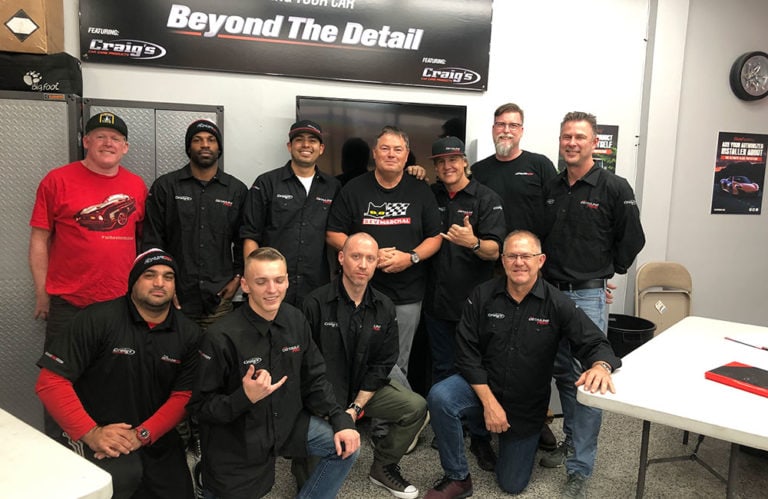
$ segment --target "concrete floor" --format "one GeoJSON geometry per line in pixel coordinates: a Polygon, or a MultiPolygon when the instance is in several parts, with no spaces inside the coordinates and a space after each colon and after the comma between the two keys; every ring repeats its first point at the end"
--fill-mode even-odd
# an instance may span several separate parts
{"type": "MultiPolygon", "coordinates": [[[[595,471],[589,483],[588,496],[594,498],[635,498],[642,422],[631,417],[605,412],[595,471]]],[[[725,485],[696,462],[686,461],[650,465],[648,470],[644,498],[700,498],[725,497],[725,485]]],[[[429,447],[433,434],[431,428],[427,427],[416,450],[401,461],[402,474],[420,489],[420,498],[442,475],[437,451],[429,447]]],[[[768,458],[741,453],[738,474],[737,498],[768,498],[768,458]]],[[[389,498],[394,496],[369,482],[367,475],[373,457],[370,444],[365,433],[360,457],[340,493],[340,498],[389,498]]],[[[696,442],[696,435],[692,436],[687,446],[682,445],[682,431],[661,425],[652,425],[649,453],[650,458],[666,457],[691,454],[696,442]]],[[[558,498],[565,481],[565,469],[546,469],[536,465],[531,482],[519,498],[558,498]]],[[[730,443],[706,437],[698,454],[722,475],[727,477],[730,443]]],[[[497,489],[494,474],[479,469],[472,455],[468,452],[474,489],[474,497],[483,498],[511,497],[497,489]]],[[[288,461],[279,459],[276,483],[268,497],[273,499],[295,497],[295,488],[288,461]]],[[[551,427],[558,437],[562,436],[560,429],[562,420],[557,418],[551,427]]]]}

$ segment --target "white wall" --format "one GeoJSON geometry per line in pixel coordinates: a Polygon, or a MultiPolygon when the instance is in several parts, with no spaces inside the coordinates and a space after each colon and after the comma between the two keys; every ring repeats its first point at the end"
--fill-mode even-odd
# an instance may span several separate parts
{"type": "Polygon", "coordinates": [[[747,51],[768,49],[768,3],[763,0],[691,0],[687,23],[673,12],[666,13],[677,18],[677,27],[672,23],[665,28],[665,36],[674,41],[672,55],[677,56],[679,31],[685,32],[684,63],[661,55],[664,71],[659,77],[674,79],[681,73],[682,90],[678,96],[679,110],[668,93],[666,116],[660,108],[655,123],[661,131],[657,141],[664,156],[654,158],[658,163],[647,162],[642,209],[646,228],[668,227],[666,245],[662,244],[665,234],[652,232],[650,247],[640,255],[639,261],[667,259],[683,263],[692,274],[694,286],[693,312],[697,315],[768,326],[768,309],[763,302],[768,292],[768,259],[765,255],[768,242],[766,215],[710,215],[711,200],[718,131],[726,131],[768,134],[768,99],[751,103],[740,101],[731,92],[728,81],[729,70],[735,58],[747,51]],[[652,206],[657,203],[669,207],[668,217],[652,206]]]}
{"type": "MultiPolygon", "coordinates": [[[[580,2],[543,0],[536,2],[495,1],[494,5],[488,92],[482,93],[384,86],[265,76],[223,74],[201,71],[157,69],[87,63],[83,65],[84,97],[224,105],[228,171],[250,184],[257,174],[282,164],[286,158],[286,132],[294,118],[295,95],[306,95],[468,105],[467,133],[468,151],[471,159],[482,158],[493,152],[490,134],[493,110],[503,102],[515,101],[527,111],[524,148],[546,154],[556,163],[559,124],[563,115],[570,110],[584,110],[596,114],[601,123],[620,125],[618,173],[634,184],[644,61],[647,0],[587,0],[580,2]]],[[[64,0],[66,46],[68,53],[79,54],[77,0],[64,0]]],[[[614,311],[623,312],[625,285],[621,276],[615,280],[620,286],[614,311]]]]}

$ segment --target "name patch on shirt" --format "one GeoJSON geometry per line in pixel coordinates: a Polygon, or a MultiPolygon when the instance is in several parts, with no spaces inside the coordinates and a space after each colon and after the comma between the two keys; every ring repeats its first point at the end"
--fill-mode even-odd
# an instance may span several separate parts
{"type": "Polygon", "coordinates": [[[127,355],[131,356],[136,354],[134,353],[136,353],[134,349],[127,347],[114,347],[112,351],[113,354],[122,355],[127,355]]]}

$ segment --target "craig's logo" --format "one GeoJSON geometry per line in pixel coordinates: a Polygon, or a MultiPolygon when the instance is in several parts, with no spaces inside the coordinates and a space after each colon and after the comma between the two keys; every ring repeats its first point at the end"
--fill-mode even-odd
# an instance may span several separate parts
{"type": "Polygon", "coordinates": [[[263,359],[259,357],[251,357],[253,358],[245,359],[243,362],[244,365],[256,365],[262,362],[263,359]]]}
{"type": "Polygon", "coordinates": [[[295,345],[291,346],[282,347],[281,352],[286,353],[298,353],[302,350],[301,349],[299,345],[295,345]]]}
{"type": "Polygon", "coordinates": [[[161,358],[160,360],[166,362],[174,364],[181,364],[181,360],[177,359],[171,357],[166,354],[164,354],[161,358]]]}
{"type": "Polygon", "coordinates": [[[325,205],[331,205],[332,203],[332,199],[324,198],[320,197],[316,197],[316,201],[318,201],[325,205]]]}
{"type": "Polygon", "coordinates": [[[93,39],[90,43],[88,53],[93,54],[123,57],[140,60],[146,60],[162,58],[166,53],[166,49],[159,45],[149,42],[138,40],[127,40],[129,39],[107,41],[100,39],[93,39]]]}
{"type": "Polygon", "coordinates": [[[337,322],[331,321],[325,321],[323,324],[324,327],[338,328],[339,326],[337,322]]]}
{"type": "Polygon", "coordinates": [[[457,212],[457,214],[470,217],[473,215],[473,211],[458,209],[457,212]]]}
{"type": "Polygon", "coordinates": [[[535,174],[532,172],[515,172],[515,175],[529,176],[533,176],[535,174]]]}
{"type": "Polygon", "coordinates": [[[471,85],[479,82],[481,78],[480,74],[474,71],[468,69],[462,68],[449,67],[443,68],[425,67],[422,72],[421,81],[428,81],[448,83],[452,83],[455,85],[471,85]]]}
{"type": "Polygon", "coordinates": [[[585,200],[580,202],[581,205],[587,208],[595,210],[599,208],[600,204],[601,203],[591,202],[585,200]]]}
{"type": "Polygon", "coordinates": [[[278,194],[275,196],[279,199],[293,200],[294,196],[290,194],[278,194]]]}
{"type": "Polygon", "coordinates": [[[534,322],[538,325],[540,325],[544,326],[549,325],[550,321],[549,319],[540,318],[536,317],[529,317],[528,320],[530,322],[534,322]]]}
{"type": "Polygon", "coordinates": [[[505,314],[501,313],[496,313],[490,312],[492,313],[488,313],[487,316],[489,318],[495,319],[499,319],[500,320],[505,318],[505,314]]]}
{"type": "Polygon", "coordinates": [[[219,199],[215,199],[215,203],[217,203],[221,204],[226,207],[230,208],[233,204],[231,201],[219,199]]]}
{"type": "Polygon", "coordinates": [[[190,196],[176,195],[175,198],[176,200],[185,201],[192,201],[192,199],[190,196]]]}
{"type": "Polygon", "coordinates": [[[112,351],[113,354],[122,355],[127,355],[131,356],[136,354],[135,350],[132,349],[127,347],[114,347],[112,351]]]}

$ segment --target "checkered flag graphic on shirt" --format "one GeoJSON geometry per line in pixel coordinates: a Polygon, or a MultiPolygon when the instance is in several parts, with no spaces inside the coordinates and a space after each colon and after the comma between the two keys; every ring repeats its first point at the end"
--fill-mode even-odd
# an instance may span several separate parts
{"type": "Polygon", "coordinates": [[[410,203],[387,203],[385,217],[387,218],[392,217],[405,216],[407,212],[407,208],[409,207],[410,203]]]}

